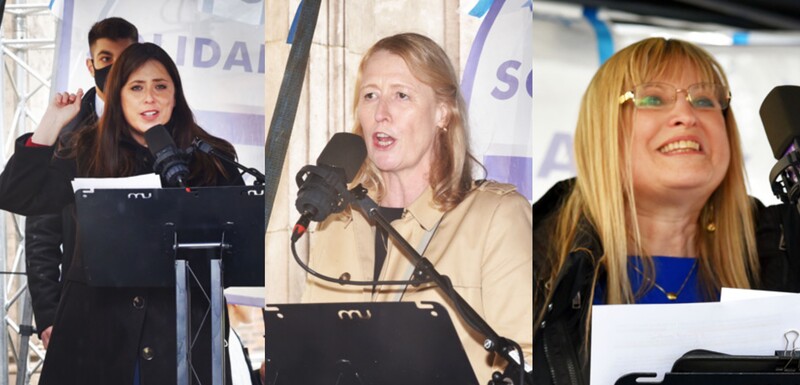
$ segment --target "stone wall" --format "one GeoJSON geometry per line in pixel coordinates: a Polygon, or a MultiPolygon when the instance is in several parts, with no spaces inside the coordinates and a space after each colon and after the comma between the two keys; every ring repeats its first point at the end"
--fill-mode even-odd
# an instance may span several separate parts
{"type": "MultiPolygon", "coordinates": [[[[383,37],[402,32],[416,32],[429,36],[443,46],[458,70],[463,71],[473,37],[480,21],[468,15],[461,7],[472,7],[475,1],[457,0],[390,0],[368,1],[323,0],[311,50],[309,65],[292,134],[289,153],[283,166],[283,175],[267,230],[267,300],[272,303],[297,302],[302,294],[305,275],[291,257],[289,238],[291,228],[299,216],[293,206],[297,191],[293,178],[301,166],[314,163],[319,153],[334,133],[348,131],[353,123],[352,117],[354,82],[361,56],[373,43],[383,37]]],[[[299,1],[268,1],[266,9],[266,123],[271,121],[290,48],[286,41],[290,25],[299,1]]],[[[298,251],[305,259],[312,233],[298,241],[298,251]]]]}

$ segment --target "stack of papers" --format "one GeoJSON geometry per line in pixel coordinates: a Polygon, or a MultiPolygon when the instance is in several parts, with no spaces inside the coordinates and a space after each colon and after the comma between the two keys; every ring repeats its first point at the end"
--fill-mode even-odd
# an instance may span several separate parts
{"type": "Polygon", "coordinates": [[[623,305],[593,305],[590,385],[613,385],[621,376],[631,373],[658,373],[657,377],[649,381],[660,382],[676,360],[690,350],[702,349],[737,355],[774,355],[776,350],[783,350],[787,348],[784,334],[792,330],[800,330],[800,294],[794,294],[723,288],[720,302],[683,304],[623,305]]]}
{"type": "Polygon", "coordinates": [[[77,178],[72,181],[73,192],[76,192],[80,189],[94,190],[95,189],[143,189],[162,188],[160,177],[156,173],[146,174],[129,177],[113,178],[77,178]]]}

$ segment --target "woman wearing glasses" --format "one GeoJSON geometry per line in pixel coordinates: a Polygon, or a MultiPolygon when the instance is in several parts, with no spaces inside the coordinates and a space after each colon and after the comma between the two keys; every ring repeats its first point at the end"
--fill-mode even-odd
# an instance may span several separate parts
{"type": "Polygon", "coordinates": [[[719,64],[703,49],[684,41],[653,38],[638,42],[614,54],[596,73],[583,97],[575,135],[577,178],[557,184],[534,205],[534,368],[535,384],[588,384],[590,316],[592,304],[675,303],[717,300],[720,287],[755,288],[798,291],[797,283],[788,281],[797,268],[780,248],[780,214],[790,211],[765,207],[747,195],[744,178],[744,163],[737,126],[729,105],[730,95],[725,75],[719,64]]]}

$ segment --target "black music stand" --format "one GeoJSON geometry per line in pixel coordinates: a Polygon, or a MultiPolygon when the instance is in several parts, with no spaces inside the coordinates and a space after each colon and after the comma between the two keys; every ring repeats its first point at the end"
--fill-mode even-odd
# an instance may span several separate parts
{"type": "Polygon", "coordinates": [[[177,375],[179,385],[188,384],[190,372],[191,331],[188,262],[185,258],[199,250],[205,250],[211,270],[212,384],[222,384],[224,380],[223,286],[264,286],[264,209],[263,186],[194,187],[189,191],[182,188],[152,189],[82,189],[75,193],[78,228],[78,239],[87,283],[92,286],[111,287],[176,287],[177,375]]]}
{"type": "Polygon", "coordinates": [[[656,377],[656,373],[632,373],[622,376],[616,381],[614,385],[638,385],[644,383],[656,385],[700,385],[715,384],[738,385],[795,385],[800,383],[800,352],[794,350],[776,351],[774,356],[738,355],[731,355],[699,349],[690,351],[675,361],[670,372],[666,373],[662,382],[647,382],[639,380],[656,377]]]}
{"type": "Polygon", "coordinates": [[[309,385],[404,385],[479,384],[446,309],[436,302],[422,302],[419,306],[414,302],[384,303],[367,303],[288,304],[268,305],[264,312],[266,337],[266,385],[309,385]]]}

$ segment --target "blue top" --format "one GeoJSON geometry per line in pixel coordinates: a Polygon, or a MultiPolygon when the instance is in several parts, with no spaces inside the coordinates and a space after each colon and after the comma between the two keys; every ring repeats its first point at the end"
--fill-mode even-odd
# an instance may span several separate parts
{"type": "MultiPolygon", "coordinates": [[[[642,296],[636,298],[635,303],[640,304],[706,302],[697,278],[699,266],[695,266],[696,258],[671,257],[663,256],[653,256],[653,260],[655,271],[655,281],[665,292],[677,294],[677,299],[669,300],[666,294],[655,285],[642,296]]],[[[640,287],[646,282],[643,278],[644,269],[640,257],[636,256],[629,256],[628,273],[634,295],[636,296],[640,287]]],[[[605,304],[605,282],[597,282],[593,304],[605,304]]]]}

